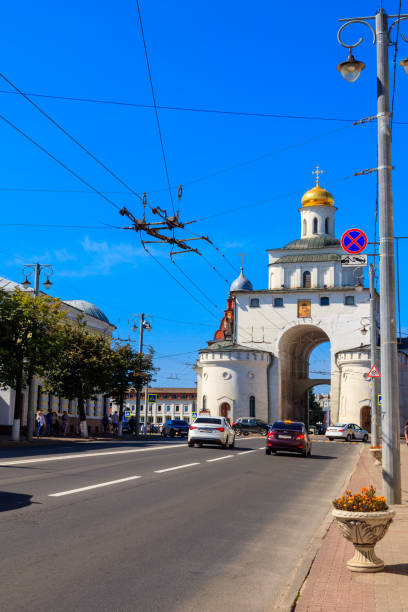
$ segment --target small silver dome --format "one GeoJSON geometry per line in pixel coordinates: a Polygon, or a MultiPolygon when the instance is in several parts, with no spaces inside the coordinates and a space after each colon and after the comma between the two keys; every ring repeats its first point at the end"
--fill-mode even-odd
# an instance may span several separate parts
{"type": "Polygon", "coordinates": [[[231,283],[230,291],[236,291],[240,290],[249,291],[253,291],[253,287],[251,282],[243,275],[243,268],[241,265],[241,272],[238,278],[231,283]]]}
{"type": "Polygon", "coordinates": [[[80,300],[66,300],[65,303],[83,312],[88,315],[105,322],[110,323],[107,317],[98,307],[93,304],[86,301],[80,300]]]}

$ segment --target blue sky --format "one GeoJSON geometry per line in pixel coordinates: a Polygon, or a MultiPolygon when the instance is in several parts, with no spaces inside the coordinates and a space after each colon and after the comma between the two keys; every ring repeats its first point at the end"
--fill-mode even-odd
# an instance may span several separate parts
{"type": "MultiPolygon", "coordinates": [[[[3,224],[39,224],[95,226],[99,228],[46,228],[0,225],[0,275],[19,281],[23,264],[37,262],[54,265],[52,294],[63,299],[83,299],[97,304],[117,327],[121,337],[128,337],[131,316],[141,312],[152,314],[153,331],[146,337],[156,350],[159,385],[192,385],[196,379],[190,366],[198,349],[206,345],[218,325],[220,312],[224,307],[230,282],[238,275],[240,251],[246,252],[245,271],[257,289],[267,287],[266,248],[282,246],[299,235],[299,208],[301,195],[315,183],[311,173],[317,162],[325,170],[320,183],[334,194],[337,208],[336,236],[349,227],[362,227],[373,240],[376,185],[375,174],[348,179],[353,173],[376,166],[376,122],[353,127],[350,122],[229,115],[161,109],[160,118],[174,198],[179,184],[185,185],[179,216],[185,221],[211,217],[190,226],[192,231],[209,236],[235,267],[235,271],[211,246],[198,243],[207,260],[219,270],[217,275],[205,260],[193,254],[178,255],[177,262],[207,298],[170,263],[167,246],[157,245],[152,252],[210,311],[195,301],[141,248],[139,236],[133,232],[107,227],[124,225],[117,210],[88,189],[4,122],[0,120],[0,192],[3,224]]],[[[294,1],[289,15],[270,2],[167,2],[155,0],[140,2],[158,105],[167,106],[357,120],[376,113],[375,53],[367,28],[366,40],[354,53],[367,67],[355,84],[346,83],[335,68],[347,53],[337,42],[338,18],[374,15],[378,5],[367,1],[335,3],[294,1]]],[[[151,105],[151,97],[135,1],[109,2],[32,3],[24,1],[3,6],[1,42],[2,73],[25,92],[151,105]]],[[[149,204],[171,210],[154,113],[152,108],[32,98],[139,194],[147,191],[149,204]]],[[[141,203],[19,96],[0,92],[0,113],[118,204],[127,206],[138,218],[142,213],[141,203]]],[[[405,150],[408,125],[393,124],[394,203],[396,235],[407,235],[405,150]]],[[[397,66],[394,112],[395,121],[408,122],[408,76],[397,66]]],[[[401,325],[406,326],[407,287],[401,286],[401,325]]],[[[364,31],[355,25],[344,36],[353,43],[364,31]]],[[[397,61],[408,56],[408,45],[400,40],[397,61]]],[[[389,14],[398,12],[398,0],[383,3],[389,14]]],[[[400,241],[400,262],[407,259],[408,241],[400,241]]],[[[316,370],[325,362],[324,349],[316,352],[316,370]]],[[[0,91],[10,91],[10,86],[2,80],[0,91]]],[[[402,2],[402,10],[408,12],[408,2],[402,2]]]]}

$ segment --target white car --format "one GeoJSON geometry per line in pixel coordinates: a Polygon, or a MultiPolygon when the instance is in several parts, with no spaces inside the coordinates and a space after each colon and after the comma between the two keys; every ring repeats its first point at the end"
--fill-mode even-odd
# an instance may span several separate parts
{"type": "Polygon", "coordinates": [[[224,448],[232,448],[235,444],[235,433],[229,424],[226,418],[222,417],[198,417],[190,426],[188,436],[188,446],[192,447],[197,443],[200,447],[204,444],[218,445],[224,448]]]}
{"type": "Polygon", "coordinates": [[[348,441],[353,441],[360,440],[367,443],[369,436],[369,432],[355,424],[351,423],[344,423],[342,424],[336,424],[328,427],[326,431],[325,436],[330,440],[338,439],[342,439],[348,441]]]}

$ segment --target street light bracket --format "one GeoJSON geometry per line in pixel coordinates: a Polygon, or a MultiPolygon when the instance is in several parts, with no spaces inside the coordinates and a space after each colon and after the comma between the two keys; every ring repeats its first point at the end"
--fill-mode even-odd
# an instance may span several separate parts
{"type": "Polygon", "coordinates": [[[343,47],[351,49],[356,47],[360,45],[363,41],[362,37],[354,44],[345,44],[341,39],[341,32],[349,25],[359,23],[365,25],[370,28],[373,35],[373,46],[376,42],[376,34],[374,28],[367,22],[361,19],[351,19],[342,25],[339,30],[337,35],[338,41],[343,47]]]}
{"type": "MultiPolygon", "coordinates": [[[[396,45],[398,41],[393,42],[391,39],[391,32],[395,25],[399,24],[401,21],[408,20],[408,15],[404,15],[400,17],[400,18],[393,22],[388,31],[388,39],[390,43],[396,45]]],[[[401,37],[404,41],[408,43],[408,39],[401,33],[400,32],[401,37]]]]}

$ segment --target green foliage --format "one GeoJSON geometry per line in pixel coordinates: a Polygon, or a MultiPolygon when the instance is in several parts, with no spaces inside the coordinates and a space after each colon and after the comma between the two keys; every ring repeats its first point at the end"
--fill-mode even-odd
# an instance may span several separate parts
{"type": "Polygon", "coordinates": [[[126,394],[129,388],[133,388],[141,390],[145,385],[151,381],[155,369],[152,363],[153,354],[152,350],[149,354],[141,354],[134,351],[130,344],[120,345],[118,342],[113,349],[112,354],[112,372],[110,393],[112,397],[119,406],[119,419],[122,420],[123,416],[123,407],[126,394]]]}
{"type": "Polygon", "coordinates": [[[309,425],[315,425],[323,421],[325,413],[322,410],[320,404],[316,401],[315,396],[312,389],[308,390],[309,396],[309,425]]]}
{"type": "Polygon", "coordinates": [[[64,327],[60,335],[60,344],[58,353],[48,367],[45,373],[44,386],[48,392],[70,399],[77,398],[80,420],[86,421],[84,402],[89,399],[94,399],[97,394],[106,393],[110,390],[112,371],[112,350],[104,337],[89,332],[84,324],[78,322],[74,325],[68,325],[64,327]]]}
{"type": "Polygon", "coordinates": [[[15,292],[0,291],[0,388],[12,387],[16,390],[15,418],[20,418],[20,403],[21,389],[30,382],[35,374],[42,375],[48,365],[59,351],[59,337],[65,315],[60,306],[60,301],[49,296],[35,296],[31,293],[16,290],[15,292]]]}

